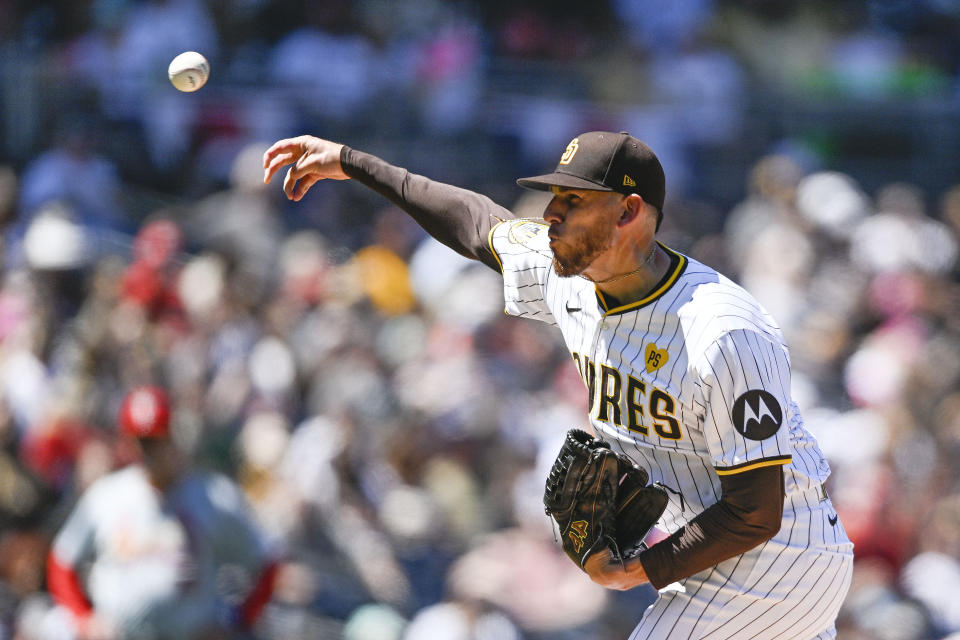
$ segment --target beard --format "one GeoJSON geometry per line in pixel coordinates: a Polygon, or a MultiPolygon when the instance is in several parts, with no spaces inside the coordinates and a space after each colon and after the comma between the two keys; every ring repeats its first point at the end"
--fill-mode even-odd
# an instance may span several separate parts
{"type": "Polygon", "coordinates": [[[584,234],[567,242],[555,244],[553,250],[553,267],[556,274],[561,277],[571,277],[581,274],[600,255],[612,246],[613,240],[612,233],[602,225],[598,224],[587,229],[584,234]]]}

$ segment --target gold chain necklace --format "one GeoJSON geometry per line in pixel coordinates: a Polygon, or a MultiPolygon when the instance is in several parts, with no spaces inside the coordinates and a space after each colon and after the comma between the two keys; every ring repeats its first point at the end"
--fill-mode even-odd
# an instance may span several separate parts
{"type": "Polygon", "coordinates": [[[657,243],[653,242],[650,252],[642,264],[637,269],[621,274],[609,277],[610,278],[599,280],[595,280],[583,274],[579,274],[582,278],[586,279],[596,284],[603,284],[616,281],[636,274],[643,270],[651,261],[655,255],[657,247],[657,243]]]}

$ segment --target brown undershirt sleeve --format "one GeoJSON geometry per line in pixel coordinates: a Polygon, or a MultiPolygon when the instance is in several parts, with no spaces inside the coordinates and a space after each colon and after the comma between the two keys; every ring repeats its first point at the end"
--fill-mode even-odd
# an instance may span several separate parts
{"type": "Polygon", "coordinates": [[[722,492],[720,501],[710,506],[666,539],[643,552],[638,557],[651,584],[657,589],[711,567],[724,560],[744,552],[773,537],[780,530],[784,496],[784,483],[782,466],[776,465],[720,477],[722,492]]]}
{"type": "Polygon", "coordinates": [[[437,240],[466,257],[478,260],[500,273],[499,263],[488,245],[488,235],[491,228],[500,221],[515,218],[514,214],[481,194],[435,181],[390,164],[375,156],[344,146],[341,152],[341,165],[344,172],[351,178],[374,190],[405,211],[437,240]]]}

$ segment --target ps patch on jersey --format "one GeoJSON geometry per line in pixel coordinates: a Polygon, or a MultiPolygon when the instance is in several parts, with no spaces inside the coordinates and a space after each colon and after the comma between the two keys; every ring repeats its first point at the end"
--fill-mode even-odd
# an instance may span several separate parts
{"type": "Polygon", "coordinates": [[[508,235],[508,240],[512,243],[525,246],[531,240],[538,236],[538,235],[547,231],[548,225],[544,223],[527,220],[521,220],[513,223],[510,227],[508,235]]]}
{"type": "Polygon", "coordinates": [[[645,353],[645,367],[647,372],[651,373],[664,365],[669,360],[669,355],[666,349],[659,349],[655,343],[650,343],[646,346],[645,353]]]}
{"type": "Polygon", "coordinates": [[[732,416],[733,424],[736,430],[746,438],[753,440],[763,440],[775,434],[783,423],[783,411],[777,399],[769,392],[759,389],[751,389],[739,396],[733,405],[732,416]]]}

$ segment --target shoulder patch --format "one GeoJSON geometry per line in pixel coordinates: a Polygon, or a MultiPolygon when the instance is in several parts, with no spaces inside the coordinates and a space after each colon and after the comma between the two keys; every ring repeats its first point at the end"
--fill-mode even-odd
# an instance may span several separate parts
{"type": "Polygon", "coordinates": [[[524,245],[547,231],[548,225],[543,222],[528,220],[519,220],[512,223],[509,229],[507,236],[510,243],[524,245]]]}
{"type": "Polygon", "coordinates": [[[753,389],[745,392],[736,399],[732,411],[732,419],[735,429],[744,437],[751,440],[763,440],[775,434],[781,426],[783,421],[783,411],[777,399],[770,393],[761,389],[753,389]]]}

